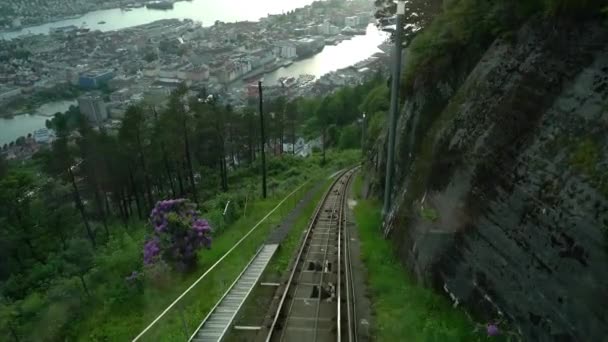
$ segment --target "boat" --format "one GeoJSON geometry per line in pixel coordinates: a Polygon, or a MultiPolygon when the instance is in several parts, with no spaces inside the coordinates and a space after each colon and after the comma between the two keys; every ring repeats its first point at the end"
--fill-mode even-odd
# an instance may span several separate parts
{"type": "Polygon", "coordinates": [[[146,8],[151,9],[156,9],[163,10],[172,9],[173,7],[173,2],[169,1],[161,0],[157,1],[153,1],[146,4],[146,8]]]}
{"type": "Polygon", "coordinates": [[[102,25],[106,23],[105,21],[99,21],[98,24],[102,25]]]}

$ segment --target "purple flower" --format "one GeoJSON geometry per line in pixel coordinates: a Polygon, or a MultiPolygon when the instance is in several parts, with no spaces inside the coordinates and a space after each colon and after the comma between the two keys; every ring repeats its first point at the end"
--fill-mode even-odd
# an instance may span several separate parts
{"type": "Polygon", "coordinates": [[[146,264],[150,264],[154,262],[156,258],[160,253],[160,249],[159,242],[156,238],[151,240],[147,241],[144,246],[144,263],[146,264]]]}
{"type": "Polygon", "coordinates": [[[207,220],[201,218],[201,214],[196,205],[188,200],[184,199],[172,199],[157,202],[155,207],[151,210],[149,219],[152,229],[153,227],[152,236],[147,241],[144,246],[144,262],[147,264],[154,263],[161,257],[176,265],[192,262],[190,259],[195,258],[197,250],[204,246],[208,248],[211,243],[210,234],[212,230],[207,220]]]}
{"type": "Polygon", "coordinates": [[[491,323],[487,325],[486,329],[488,336],[495,336],[499,335],[499,329],[497,325],[492,323],[491,323]]]}

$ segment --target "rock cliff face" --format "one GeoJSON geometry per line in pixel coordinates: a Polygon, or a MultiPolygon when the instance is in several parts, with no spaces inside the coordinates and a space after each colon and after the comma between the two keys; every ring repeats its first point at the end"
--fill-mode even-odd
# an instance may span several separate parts
{"type": "MultiPolygon", "coordinates": [[[[550,24],[538,19],[527,23],[509,40],[496,40],[471,71],[463,72],[463,62],[444,71],[432,81],[419,77],[404,102],[398,126],[397,163],[394,204],[384,225],[401,258],[421,282],[445,292],[480,320],[502,320],[506,328],[531,341],[603,341],[608,330],[608,245],[605,232],[608,228],[608,27],[596,22],[550,24]]],[[[385,167],[379,153],[374,160],[372,190],[381,191],[385,167]]]]}

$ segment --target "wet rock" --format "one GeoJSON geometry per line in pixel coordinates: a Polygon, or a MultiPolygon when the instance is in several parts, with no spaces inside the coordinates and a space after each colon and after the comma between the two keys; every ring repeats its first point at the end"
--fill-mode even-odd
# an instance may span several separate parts
{"type": "MultiPolygon", "coordinates": [[[[405,101],[398,125],[395,199],[385,225],[403,260],[421,281],[451,296],[481,320],[492,321],[503,315],[525,340],[544,341],[596,341],[604,339],[608,323],[608,249],[605,233],[608,225],[608,28],[597,23],[554,27],[537,20],[522,27],[513,43],[497,41],[468,75],[447,71],[444,80],[436,84],[420,81],[405,101]],[[431,209],[438,214],[435,220],[425,219],[423,212],[431,209]]],[[[381,189],[384,170],[381,147],[377,147],[374,166],[376,190],[381,189]]]]}

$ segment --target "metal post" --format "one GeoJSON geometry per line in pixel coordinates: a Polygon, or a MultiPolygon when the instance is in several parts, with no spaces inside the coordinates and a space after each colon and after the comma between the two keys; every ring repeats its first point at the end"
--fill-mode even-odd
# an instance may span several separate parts
{"type": "Polygon", "coordinates": [[[388,150],[386,166],[383,215],[387,215],[391,206],[391,195],[393,184],[396,128],[398,115],[399,103],[400,73],[401,73],[403,24],[405,11],[405,0],[399,0],[397,6],[397,16],[395,36],[394,59],[393,67],[391,93],[390,112],[388,124],[389,124],[389,131],[388,150]]]}
{"type": "Polygon", "coordinates": [[[264,126],[263,103],[262,81],[258,81],[259,99],[259,107],[261,127],[261,146],[262,168],[262,178],[263,198],[265,199],[267,196],[266,173],[265,150],[265,139],[264,126]]]}

